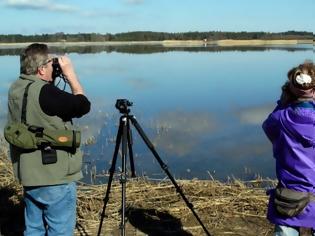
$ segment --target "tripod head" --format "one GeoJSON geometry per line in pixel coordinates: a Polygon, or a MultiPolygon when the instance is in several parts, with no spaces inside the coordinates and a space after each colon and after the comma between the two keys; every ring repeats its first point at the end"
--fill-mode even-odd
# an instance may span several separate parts
{"type": "Polygon", "coordinates": [[[119,111],[120,113],[125,114],[129,114],[130,110],[128,107],[133,105],[133,103],[126,99],[117,99],[116,102],[115,106],[119,111]]]}

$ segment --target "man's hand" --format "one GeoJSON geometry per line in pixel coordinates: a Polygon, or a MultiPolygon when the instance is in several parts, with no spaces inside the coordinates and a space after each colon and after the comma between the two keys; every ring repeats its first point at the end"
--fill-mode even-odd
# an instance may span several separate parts
{"type": "Polygon", "coordinates": [[[84,94],[84,93],[83,89],[78,80],[71,61],[69,57],[65,55],[64,56],[58,57],[58,61],[62,70],[63,73],[66,77],[67,81],[68,81],[71,88],[73,94],[77,95],[80,94],[84,94]]]}
{"type": "Polygon", "coordinates": [[[67,77],[71,77],[74,73],[75,75],[74,68],[70,59],[70,58],[64,55],[65,56],[58,57],[58,61],[62,70],[63,74],[67,77]]]}

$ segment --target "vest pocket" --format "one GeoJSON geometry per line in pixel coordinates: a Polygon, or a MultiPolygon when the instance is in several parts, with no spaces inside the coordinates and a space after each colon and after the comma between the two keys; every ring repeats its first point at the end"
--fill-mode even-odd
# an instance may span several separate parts
{"type": "Polygon", "coordinates": [[[82,165],[83,154],[82,154],[81,150],[77,149],[77,152],[73,155],[70,154],[68,157],[69,162],[68,171],[68,175],[76,174],[77,173],[81,171],[82,165]]]}

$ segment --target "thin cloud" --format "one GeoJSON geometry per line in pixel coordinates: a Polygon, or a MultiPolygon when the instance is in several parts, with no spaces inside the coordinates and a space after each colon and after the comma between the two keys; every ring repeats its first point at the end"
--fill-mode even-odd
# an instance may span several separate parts
{"type": "Polygon", "coordinates": [[[103,9],[105,10],[93,10],[85,11],[81,12],[81,15],[85,17],[107,17],[111,18],[122,17],[129,15],[128,14],[124,12],[114,11],[110,11],[103,9]]]}
{"type": "Polygon", "coordinates": [[[79,10],[75,7],[70,5],[61,4],[57,4],[50,0],[5,0],[4,3],[6,7],[22,10],[44,10],[48,11],[65,12],[73,12],[79,10]]]}
{"type": "Polygon", "coordinates": [[[144,2],[144,0],[125,0],[124,2],[128,4],[135,5],[143,4],[144,2]]]}

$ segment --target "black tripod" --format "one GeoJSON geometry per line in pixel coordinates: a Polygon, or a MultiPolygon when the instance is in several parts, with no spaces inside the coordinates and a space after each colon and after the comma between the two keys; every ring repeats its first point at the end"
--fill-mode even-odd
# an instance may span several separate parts
{"type": "Polygon", "coordinates": [[[119,125],[118,132],[116,138],[116,143],[111,166],[109,170],[110,173],[107,186],[106,194],[103,200],[104,202],[100,223],[97,236],[101,235],[102,226],[105,215],[106,206],[109,200],[109,195],[115,169],[118,152],[120,147],[120,143],[122,143],[122,169],[120,179],[122,190],[121,217],[121,225],[120,223],[121,236],[125,236],[125,225],[126,217],[125,219],[126,209],[126,186],[127,176],[126,169],[127,149],[128,147],[129,153],[131,172],[131,176],[135,178],[135,172],[133,156],[132,143],[132,139],[130,125],[130,120],[145,143],[151,151],[161,167],[167,175],[184,201],[195,217],[203,229],[206,235],[210,236],[210,234],[195,211],[192,204],[188,200],[169,171],[167,166],[161,159],[159,155],[156,151],[153,145],[148,138],[134,116],[129,114],[131,110],[127,108],[133,104],[126,99],[118,99],[115,106],[122,114],[119,125]]]}

